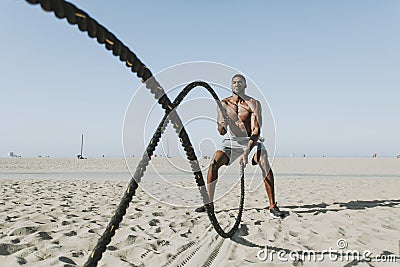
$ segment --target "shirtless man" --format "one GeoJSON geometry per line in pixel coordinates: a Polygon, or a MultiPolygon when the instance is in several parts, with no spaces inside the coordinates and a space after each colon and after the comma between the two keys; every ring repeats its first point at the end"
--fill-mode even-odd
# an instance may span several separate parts
{"type": "MultiPolygon", "coordinates": [[[[237,74],[232,77],[232,96],[223,99],[221,103],[227,114],[228,117],[226,121],[218,107],[217,109],[218,115],[217,123],[218,125],[218,130],[221,135],[226,135],[228,126],[230,131],[231,139],[224,139],[221,149],[216,151],[210,164],[208,172],[207,181],[208,192],[211,202],[211,207],[213,207],[213,202],[215,187],[218,177],[218,170],[223,165],[229,165],[239,157],[245,167],[248,162],[248,157],[251,150],[256,147],[256,152],[252,158],[252,164],[260,166],[264,183],[269,200],[269,208],[270,214],[274,217],[283,218],[284,214],[278,207],[275,201],[274,186],[274,176],[269,164],[266,147],[259,141],[262,119],[261,106],[259,101],[250,97],[245,94],[246,80],[243,75],[237,74]]],[[[205,206],[196,209],[197,212],[205,212],[205,206]]]]}

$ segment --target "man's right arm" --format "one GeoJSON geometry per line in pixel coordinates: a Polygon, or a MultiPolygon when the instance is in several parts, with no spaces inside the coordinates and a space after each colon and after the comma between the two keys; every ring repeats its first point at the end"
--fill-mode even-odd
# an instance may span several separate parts
{"type": "MultiPolygon", "coordinates": [[[[218,130],[220,134],[221,135],[225,135],[227,132],[227,126],[228,126],[226,121],[225,120],[219,107],[217,107],[217,120],[218,130]]],[[[223,99],[221,102],[222,107],[225,109],[226,105],[226,104],[223,99]]]]}

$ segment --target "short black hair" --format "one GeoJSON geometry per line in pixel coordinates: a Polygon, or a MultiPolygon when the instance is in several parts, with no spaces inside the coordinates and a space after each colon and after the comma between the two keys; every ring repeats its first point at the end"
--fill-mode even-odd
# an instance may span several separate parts
{"type": "Polygon", "coordinates": [[[243,75],[239,74],[235,74],[232,78],[232,80],[237,77],[240,77],[244,82],[246,85],[246,79],[243,75]]]}

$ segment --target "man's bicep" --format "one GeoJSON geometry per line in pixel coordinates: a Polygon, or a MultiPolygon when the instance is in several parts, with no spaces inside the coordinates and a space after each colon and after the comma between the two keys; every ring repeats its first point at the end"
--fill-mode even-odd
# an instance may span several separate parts
{"type": "Polygon", "coordinates": [[[259,101],[257,101],[257,118],[259,125],[260,129],[262,125],[262,109],[261,105],[259,101]]]}
{"type": "Polygon", "coordinates": [[[253,110],[251,119],[252,123],[252,127],[255,128],[261,128],[262,124],[262,115],[261,106],[259,102],[259,101],[256,100],[254,104],[254,110],[253,110]]]}
{"type": "MultiPolygon", "coordinates": [[[[219,106],[217,106],[217,122],[219,123],[223,123],[224,121],[223,115],[221,111],[219,106]]],[[[221,103],[222,105],[222,102],[221,103]]]]}

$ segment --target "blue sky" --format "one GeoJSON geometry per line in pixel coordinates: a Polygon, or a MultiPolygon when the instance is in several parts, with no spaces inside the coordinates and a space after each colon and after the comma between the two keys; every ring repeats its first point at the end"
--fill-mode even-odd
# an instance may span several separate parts
{"type": "MultiPolygon", "coordinates": [[[[277,155],[344,156],[370,156],[374,153],[392,157],[400,153],[399,133],[400,129],[400,74],[400,2],[395,0],[376,1],[362,0],[344,1],[190,1],[83,1],[70,1],[84,10],[120,38],[155,73],[173,65],[191,61],[210,61],[226,64],[242,71],[259,86],[269,102],[275,120],[277,155]]],[[[6,0],[1,2],[0,32],[3,40],[0,44],[0,116],[2,123],[0,130],[0,157],[6,157],[10,150],[25,157],[44,155],[55,157],[72,157],[79,153],[81,132],[86,135],[85,152],[88,157],[107,156],[114,157],[123,155],[122,130],[124,115],[131,98],[140,85],[138,79],[103,47],[73,26],[23,1],[6,0]]]]}

